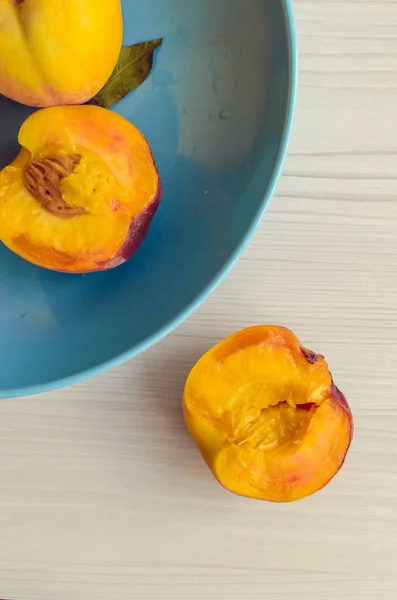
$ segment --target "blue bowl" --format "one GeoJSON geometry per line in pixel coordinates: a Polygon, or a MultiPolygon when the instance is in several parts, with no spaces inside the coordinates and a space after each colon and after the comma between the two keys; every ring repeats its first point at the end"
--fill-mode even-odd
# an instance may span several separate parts
{"type": "MultiPolygon", "coordinates": [[[[44,391],[75,382],[121,363],[154,344],[178,325],[205,299],[237,259],[261,218],[273,191],[283,163],[291,128],[296,86],[296,41],[290,0],[124,0],[125,44],[163,37],[164,43],[158,54],[153,73],[143,86],[120,103],[115,110],[139,127],[151,144],[164,186],[163,201],[145,241],[137,253],[123,266],[111,271],[82,276],[60,274],[35,267],[0,246],[0,397],[12,397],[44,391]]],[[[0,144],[0,167],[5,166],[17,153],[17,131],[31,110],[0,98],[2,137],[0,144]]]]}

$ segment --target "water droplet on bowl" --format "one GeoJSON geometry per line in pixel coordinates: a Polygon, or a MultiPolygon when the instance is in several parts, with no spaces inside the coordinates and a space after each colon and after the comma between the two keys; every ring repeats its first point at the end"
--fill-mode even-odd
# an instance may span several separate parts
{"type": "Polygon", "coordinates": [[[227,120],[230,116],[230,112],[228,110],[224,109],[220,111],[219,115],[220,119],[225,120],[227,120]]]}

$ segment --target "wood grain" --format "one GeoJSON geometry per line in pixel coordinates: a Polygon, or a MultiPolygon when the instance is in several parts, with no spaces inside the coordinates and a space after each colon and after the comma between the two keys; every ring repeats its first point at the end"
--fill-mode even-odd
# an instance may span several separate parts
{"type": "Polygon", "coordinates": [[[178,600],[263,600],[394,600],[397,596],[397,370],[397,68],[397,3],[393,0],[295,0],[301,56],[299,106],[291,150],[275,201],[248,251],[216,293],[181,328],[143,356],[92,381],[42,397],[0,403],[0,597],[27,600],[178,600]],[[314,497],[291,506],[266,505],[233,497],[214,483],[188,437],[181,419],[180,396],[186,374],[198,356],[216,340],[238,328],[259,322],[280,323],[292,328],[307,346],[326,355],[337,382],[351,402],[356,424],[355,440],[345,468],[326,490],[314,497]]]}

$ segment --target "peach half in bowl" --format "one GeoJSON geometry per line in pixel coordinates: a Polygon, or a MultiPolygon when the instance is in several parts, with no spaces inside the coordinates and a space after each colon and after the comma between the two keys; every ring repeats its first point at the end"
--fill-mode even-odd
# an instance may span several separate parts
{"type": "MultiPolygon", "coordinates": [[[[95,204],[98,214],[70,193],[68,206],[85,210],[89,228],[81,228],[78,214],[73,219],[63,218],[71,209],[55,203],[49,208],[64,214],[50,215],[47,200],[36,187],[43,177],[53,182],[51,201],[60,199],[57,190],[73,184],[67,174],[91,169],[95,160],[83,140],[85,128],[76,126],[77,119],[65,119],[61,107],[45,109],[58,112],[56,128],[51,120],[41,121],[40,113],[0,95],[1,138],[0,143],[0,170],[13,163],[15,181],[11,181],[25,200],[21,205],[11,193],[2,212],[0,256],[0,328],[3,338],[0,347],[0,397],[12,397],[47,390],[74,382],[121,363],[152,345],[173,329],[204,300],[237,259],[263,215],[281,171],[292,124],[296,84],[296,47],[291,0],[250,0],[248,11],[244,0],[217,0],[215,10],[213,0],[128,0],[122,1],[124,44],[164,38],[153,71],[144,84],[117,104],[108,120],[102,118],[94,129],[113,128],[116,137],[126,134],[127,158],[123,165],[114,163],[109,147],[103,149],[95,174],[105,166],[121,202],[114,206],[95,204]],[[85,150],[70,153],[72,162],[60,164],[56,157],[57,135],[85,150]],[[65,252],[53,253],[46,238],[48,223],[55,218],[65,252]],[[128,164],[147,169],[144,186],[134,187],[128,176],[128,164]],[[84,251],[87,234],[96,250],[90,257],[84,251]],[[112,210],[112,219],[102,226],[99,212],[112,210]],[[31,227],[32,210],[24,211],[29,203],[40,208],[31,227]],[[159,178],[162,183],[162,199],[159,204],[159,178]],[[118,121],[128,122],[120,133],[118,121]],[[144,153],[146,160],[137,160],[138,153],[144,153]]],[[[93,107],[77,107],[93,117],[93,107]]]]}

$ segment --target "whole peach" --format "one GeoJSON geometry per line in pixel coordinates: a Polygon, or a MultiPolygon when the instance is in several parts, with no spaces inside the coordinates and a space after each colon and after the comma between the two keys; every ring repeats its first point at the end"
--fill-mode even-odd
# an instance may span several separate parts
{"type": "Polygon", "coordinates": [[[105,84],[114,69],[120,52],[122,40],[122,17],[120,0],[25,0],[0,0],[0,94],[26,105],[37,107],[84,103],[94,96],[105,84]]]}

